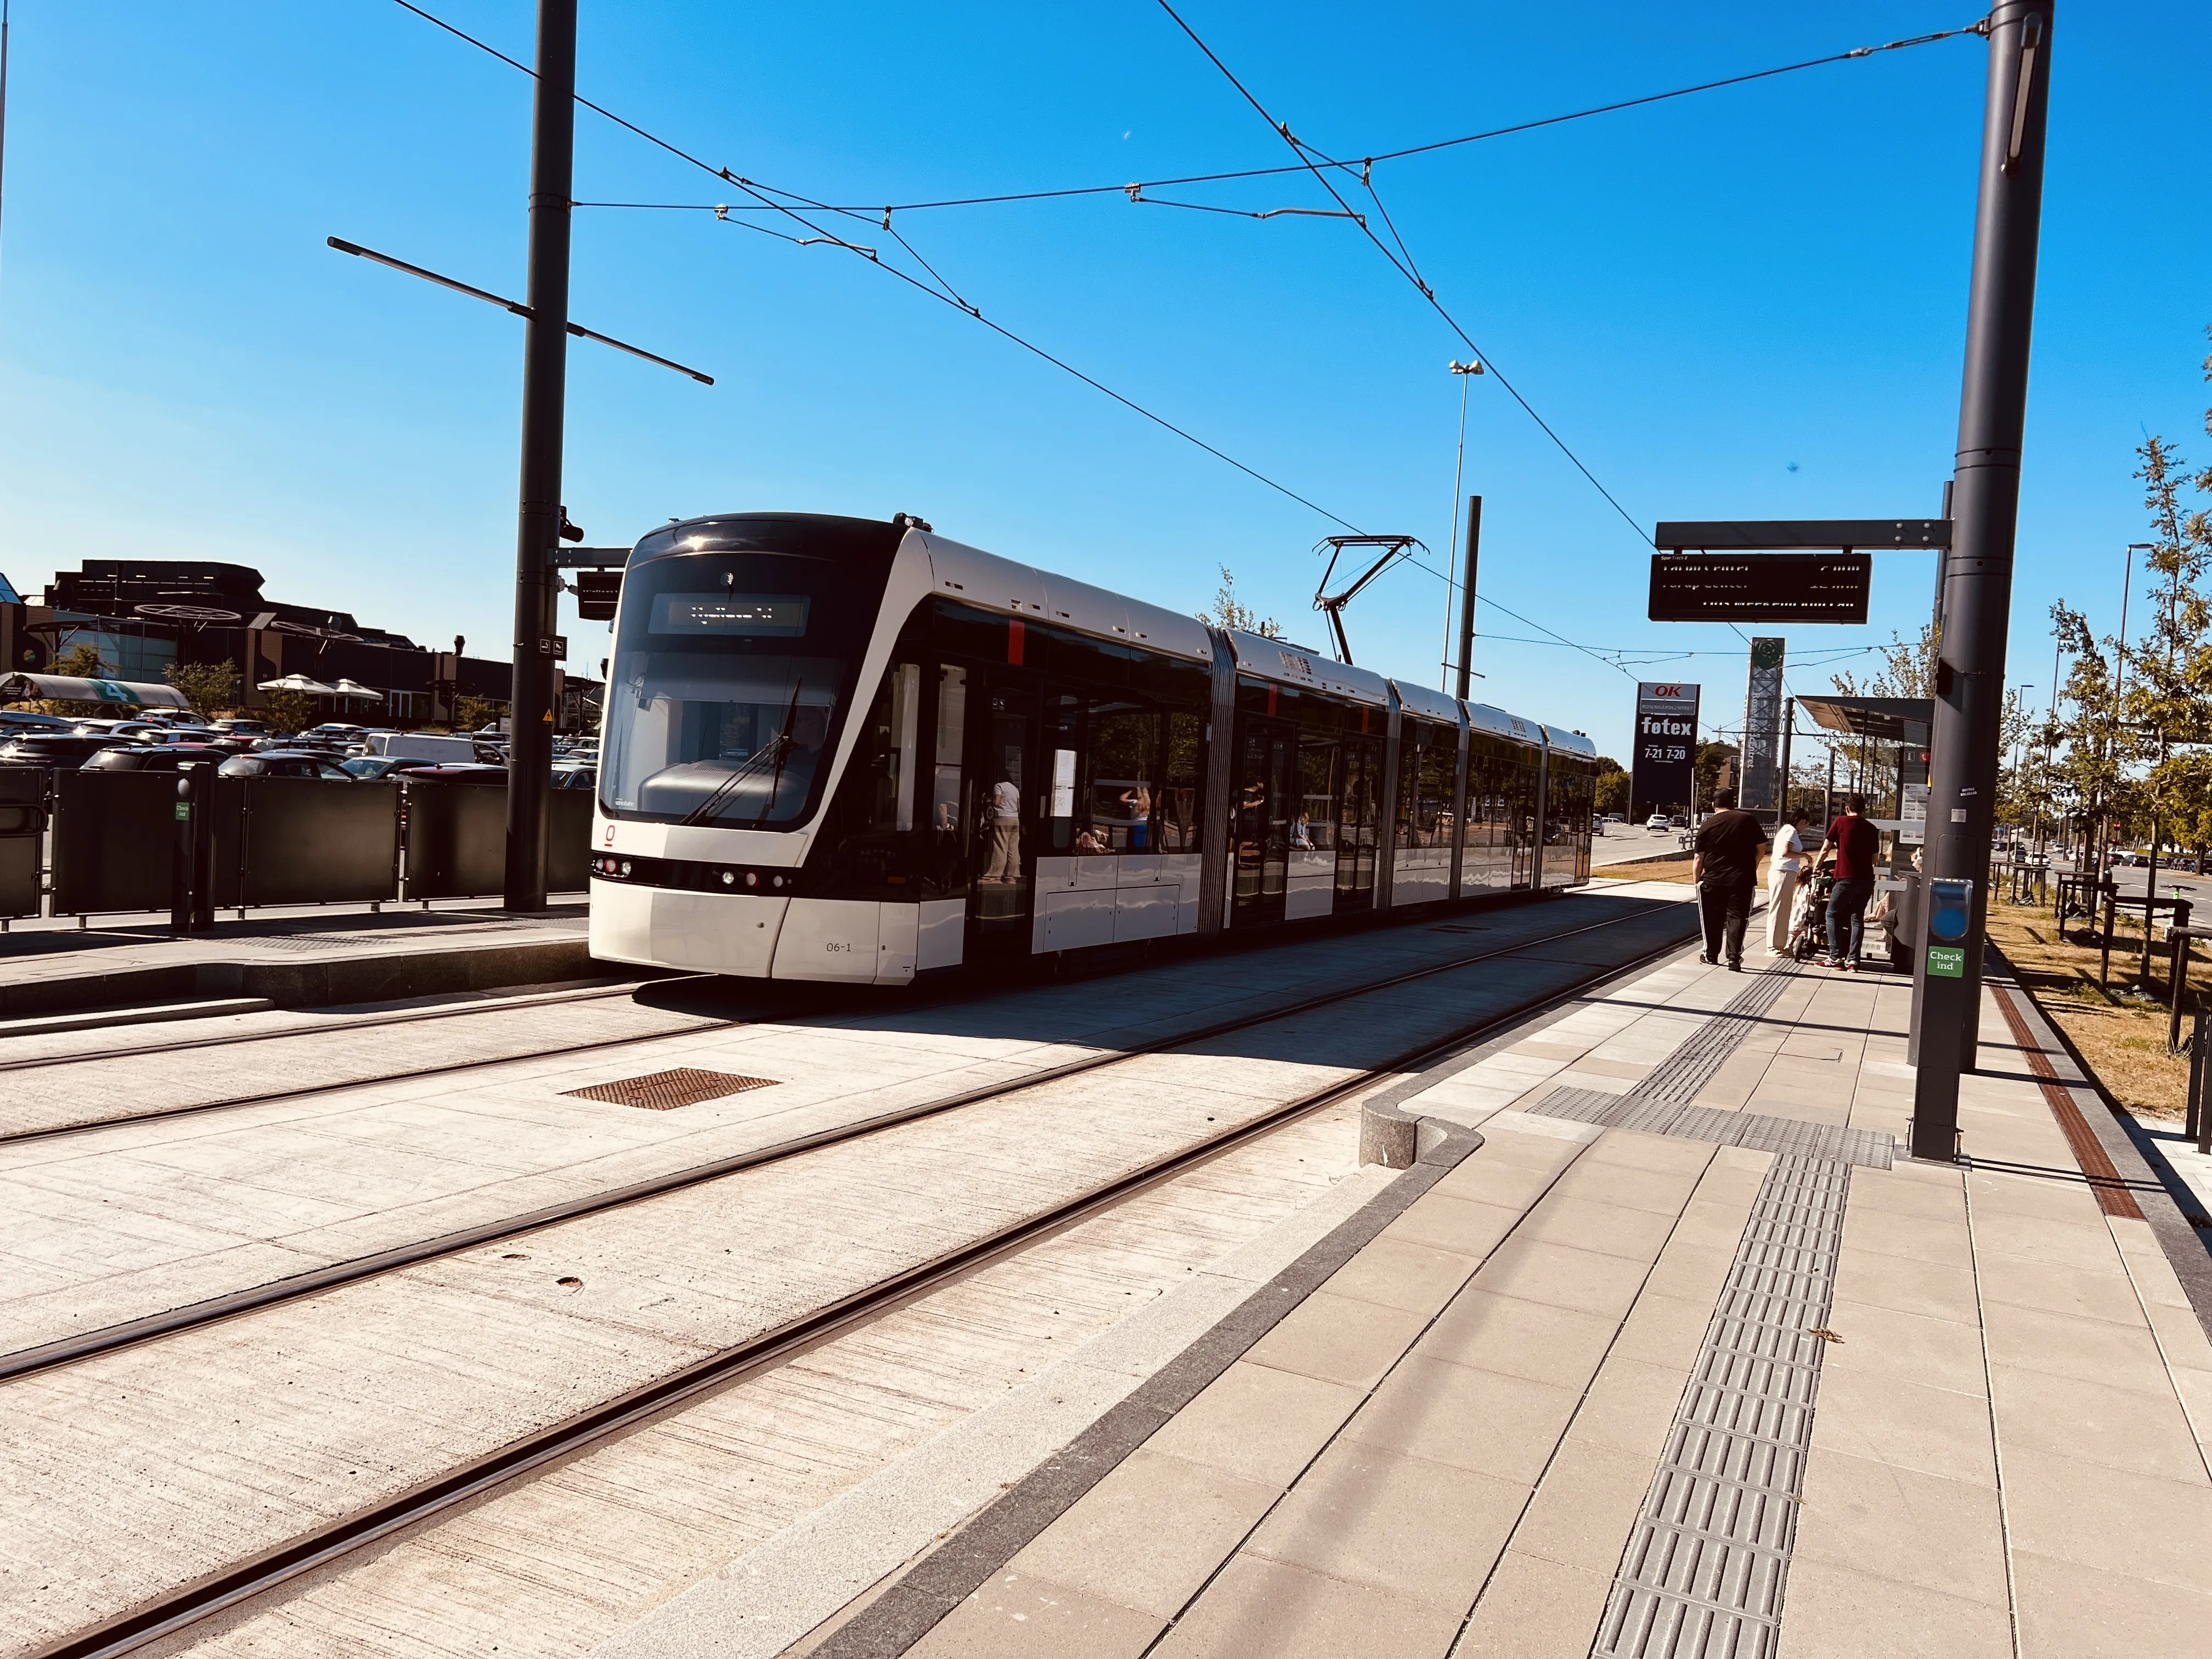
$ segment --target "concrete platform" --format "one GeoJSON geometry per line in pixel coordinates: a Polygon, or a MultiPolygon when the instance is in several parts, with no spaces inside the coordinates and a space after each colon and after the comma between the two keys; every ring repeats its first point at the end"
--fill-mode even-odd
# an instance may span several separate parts
{"type": "Polygon", "coordinates": [[[1403,1085],[1392,1105],[1435,1125],[1431,1151],[1038,1465],[886,1575],[867,1576],[868,1550],[815,1529],[803,1571],[770,1541],[595,1650],[621,1659],[772,1653],[854,1656],[1551,1656],[1696,1654],[1930,1656],[2212,1655],[2212,1257],[2023,996],[1996,981],[1984,1000],[1983,1069],[1964,1086],[1965,1163],[1920,1164],[1901,1156],[1911,1093],[1905,982],[1811,969],[1738,976],[1678,963],[1550,1020],[1510,1045],[1403,1085]],[[789,1627],[843,1583],[852,1599],[803,1637],[789,1627]]]}
{"type": "Polygon", "coordinates": [[[591,973],[586,906],[579,902],[525,916],[483,908],[322,912],[220,923],[210,933],[180,938],[155,921],[86,928],[20,928],[0,936],[0,1019],[18,1019],[195,1000],[255,998],[282,1006],[307,1007],[575,980],[591,973]]]}
{"type": "MultiPolygon", "coordinates": [[[[317,1030],[295,1014],[254,1064],[314,1087],[298,1099],[20,1142],[0,1152],[0,1190],[20,1223],[0,1244],[0,1319],[10,1349],[290,1275],[313,1266],[936,1098],[966,1084],[1017,1082],[1086,1054],[1116,1065],[749,1171],[9,1382],[0,1391],[0,1602],[20,1652],[427,1480],[576,1411],[871,1287],[1446,1034],[1586,981],[1598,938],[1620,964],[1668,947],[1687,930],[1680,888],[1601,894],[1171,962],[1137,972],[940,1000],[879,999],[666,1032],[626,1003],[542,1002],[501,1018],[553,1043],[590,1018],[623,1045],[618,1054],[514,1057],[441,1079],[362,1084],[358,1066],[424,1027],[317,1030]],[[1328,1008],[1156,1055],[1128,1048],[1382,976],[1446,967],[1370,1006],[1328,1008]],[[574,1092],[684,1065],[768,1083],[665,1112],[574,1092]]],[[[164,1647],[219,1653],[579,1652],[908,1457],[990,1446],[991,1483],[1018,1478],[1140,1374],[1189,1340],[1395,1176],[1356,1166],[1358,1102],[1260,1140],[742,1386],[164,1647]],[[1111,1369],[1074,1379],[1058,1362],[1098,1340],[1122,1345],[1111,1369]]],[[[240,1054],[220,1048],[145,1060],[129,1054],[6,1076],[0,1118],[47,1125],[88,1089],[156,1104],[204,1100],[240,1086],[240,1054]]],[[[896,1516],[956,1525],[983,1494],[919,1483],[896,1516]]],[[[797,1637],[917,1547],[894,1528],[890,1556],[789,1632],[797,1637]]],[[[19,1038],[56,1053],[78,1038],[19,1038]]]]}

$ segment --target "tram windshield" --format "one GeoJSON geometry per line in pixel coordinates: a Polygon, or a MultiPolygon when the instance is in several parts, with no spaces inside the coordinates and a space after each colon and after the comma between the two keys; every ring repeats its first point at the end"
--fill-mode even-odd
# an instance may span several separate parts
{"type": "MultiPolygon", "coordinates": [[[[611,675],[601,766],[601,803],[611,814],[667,823],[745,828],[794,826],[808,816],[825,781],[860,646],[847,605],[834,591],[839,573],[834,563],[795,555],[707,555],[652,561],[630,573],[611,675]]],[[[872,607],[860,607],[863,636],[872,607]]]]}

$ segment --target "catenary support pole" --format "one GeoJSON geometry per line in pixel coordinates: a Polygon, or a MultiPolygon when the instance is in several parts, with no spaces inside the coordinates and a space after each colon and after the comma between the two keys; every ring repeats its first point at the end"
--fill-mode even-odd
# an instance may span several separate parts
{"type": "Polygon", "coordinates": [[[1458,645],[1456,696],[1462,702],[1469,698],[1472,672],[1472,647],[1475,631],[1477,579],[1482,498],[1480,495],[1468,496],[1463,593],[1458,645]]]}
{"type": "Polygon", "coordinates": [[[1984,123],[1954,485],[1953,543],[1945,556],[1943,627],[1936,696],[1927,836],[1930,902],[1922,906],[1925,932],[1915,959],[1919,1020],[1911,1153],[1948,1161],[1956,1156],[1960,1075],[1975,1063],[1986,909],[2037,258],[2054,0],[1999,0],[1989,15],[1984,123]],[[1935,897],[1938,882],[1971,881],[1966,904],[1948,907],[1935,897]]]}
{"type": "Polygon", "coordinates": [[[562,486],[573,155],[577,0],[539,0],[532,149],[526,331],[510,729],[504,901],[508,909],[543,909],[546,897],[546,827],[549,803],[557,592],[551,560],[562,525],[562,486]]]}

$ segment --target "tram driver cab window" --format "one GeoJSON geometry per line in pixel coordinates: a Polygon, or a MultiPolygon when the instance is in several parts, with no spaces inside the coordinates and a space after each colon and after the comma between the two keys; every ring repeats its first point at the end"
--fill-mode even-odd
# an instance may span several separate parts
{"type": "Polygon", "coordinates": [[[846,690],[850,624],[825,595],[793,589],[822,581],[827,568],[811,559],[710,556],[650,562],[634,571],[616,654],[606,736],[601,779],[603,805],[616,814],[669,823],[753,829],[796,827],[810,812],[827,774],[846,690]]]}

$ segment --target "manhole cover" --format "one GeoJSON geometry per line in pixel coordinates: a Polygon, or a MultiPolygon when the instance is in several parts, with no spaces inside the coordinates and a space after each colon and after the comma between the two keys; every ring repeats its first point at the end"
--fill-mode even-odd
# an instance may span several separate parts
{"type": "Polygon", "coordinates": [[[690,1068],[678,1068],[567,1091],[568,1097],[580,1097],[655,1110],[668,1110],[775,1084],[777,1080],[690,1068]]]}

